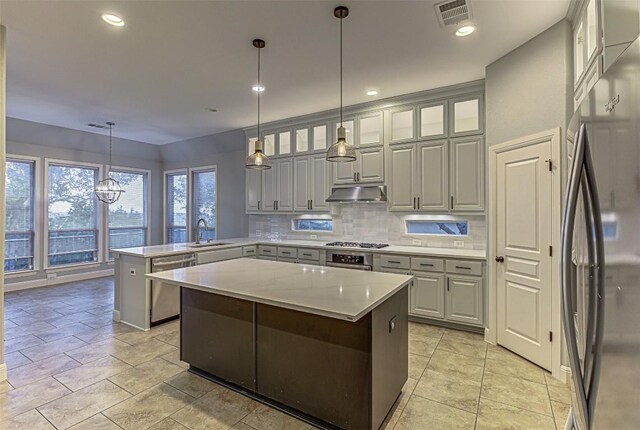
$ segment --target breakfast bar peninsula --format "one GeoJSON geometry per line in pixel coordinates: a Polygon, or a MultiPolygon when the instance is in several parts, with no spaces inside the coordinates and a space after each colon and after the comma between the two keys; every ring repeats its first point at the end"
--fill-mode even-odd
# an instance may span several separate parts
{"type": "Polygon", "coordinates": [[[152,279],[181,287],[180,333],[181,337],[181,359],[189,364],[192,372],[216,381],[322,428],[378,429],[393,405],[408,377],[408,288],[412,280],[410,276],[242,258],[146,275],[152,279]]]}

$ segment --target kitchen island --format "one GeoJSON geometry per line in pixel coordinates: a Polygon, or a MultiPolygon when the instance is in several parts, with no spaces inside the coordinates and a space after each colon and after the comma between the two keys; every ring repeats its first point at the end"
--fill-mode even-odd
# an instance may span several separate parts
{"type": "Polygon", "coordinates": [[[408,287],[413,278],[408,276],[242,258],[146,275],[151,279],[181,287],[181,359],[190,365],[190,370],[323,428],[378,429],[408,378],[408,287]]]}

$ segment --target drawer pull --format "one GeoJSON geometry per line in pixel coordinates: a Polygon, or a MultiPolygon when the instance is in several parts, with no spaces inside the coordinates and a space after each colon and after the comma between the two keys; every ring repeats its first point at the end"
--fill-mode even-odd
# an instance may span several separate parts
{"type": "Polygon", "coordinates": [[[455,268],[460,269],[471,270],[471,268],[470,267],[462,266],[455,266],[455,268]]]}
{"type": "Polygon", "coordinates": [[[282,254],[290,255],[292,253],[288,251],[282,251],[281,250],[282,254]]]}
{"type": "Polygon", "coordinates": [[[401,262],[400,261],[396,261],[388,260],[388,263],[395,264],[401,264],[401,262]]]}
{"type": "Polygon", "coordinates": [[[301,254],[306,257],[312,257],[312,254],[305,253],[301,254]]]}
{"type": "Polygon", "coordinates": [[[263,253],[270,253],[273,251],[269,250],[262,250],[263,253]]]}
{"type": "Polygon", "coordinates": [[[420,266],[431,267],[435,266],[433,265],[435,264],[425,263],[420,263],[420,266]]]}
{"type": "Polygon", "coordinates": [[[248,250],[246,251],[245,252],[245,253],[250,254],[255,253],[255,251],[253,250],[248,250]]]}

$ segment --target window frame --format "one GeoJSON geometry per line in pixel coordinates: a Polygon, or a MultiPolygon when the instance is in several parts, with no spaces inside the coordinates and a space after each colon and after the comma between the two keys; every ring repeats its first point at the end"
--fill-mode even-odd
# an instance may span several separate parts
{"type": "Polygon", "coordinates": [[[34,168],[33,207],[34,233],[33,246],[33,269],[4,272],[4,276],[8,278],[24,276],[38,272],[41,268],[42,262],[42,233],[43,213],[44,207],[43,203],[42,172],[41,166],[42,162],[41,158],[37,157],[7,153],[5,161],[29,162],[33,163],[34,168]]]}
{"type": "Polygon", "coordinates": [[[167,231],[168,227],[167,222],[167,176],[174,174],[185,174],[187,179],[186,182],[186,195],[187,199],[186,206],[186,233],[187,243],[194,241],[193,233],[192,229],[194,220],[192,220],[193,216],[193,173],[211,171],[215,172],[216,181],[215,186],[215,206],[216,210],[215,223],[215,240],[219,239],[218,238],[218,186],[219,178],[217,165],[208,165],[204,166],[200,166],[187,168],[167,170],[163,171],[163,240],[166,244],[168,238],[167,231]]]}
{"type": "MultiPolygon", "coordinates": [[[[146,213],[145,220],[145,246],[148,246],[150,242],[150,231],[151,219],[150,215],[151,201],[150,184],[152,171],[148,169],[143,169],[120,166],[110,166],[109,172],[136,173],[145,175],[144,184],[144,209],[146,213]]],[[[104,246],[104,251],[105,261],[109,263],[114,262],[114,258],[109,258],[110,249],[109,248],[109,232],[110,228],[109,209],[109,205],[105,204],[103,209],[104,213],[104,225],[103,232],[101,233],[104,246]]]]}
{"type": "Polygon", "coordinates": [[[290,228],[292,232],[297,233],[301,233],[324,234],[329,235],[334,234],[334,221],[335,221],[331,215],[315,214],[316,215],[309,214],[305,214],[292,217],[291,222],[290,228]],[[301,230],[296,228],[296,221],[304,221],[307,220],[330,221],[331,223],[331,230],[301,230]]]}
{"type": "Polygon", "coordinates": [[[215,235],[213,240],[217,240],[218,234],[217,223],[218,225],[218,176],[217,165],[211,165],[207,166],[202,166],[190,168],[187,169],[188,173],[187,178],[187,216],[188,222],[187,239],[191,242],[196,240],[193,234],[192,227],[198,221],[194,219],[195,212],[193,206],[193,193],[194,189],[193,184],[193,174],[201,172],[213,172],[215,175],[215,199],[214,203],[215,211],[215,221],[213,226],[215,235]]]}
{"type": "Polygon", "coordinates": [[[426,237],[424,236],[433,237],[460,238],[466,238],[470,237],[469,226],[470,223],[468,219],[404,219],[404,230],[403,235],[408,236],[426,237]],[[413,233],[409,232],[409,222],[426,223],[454,223],[463,222],[467,224],[467,234],[454,235],[450,234],[424,233],[413,233]]]}
{"type": "Polygon", "coordinates": [[[44,158],[42,198],[43,223],[42,254],[42,266],[45,271],[49,272],[54,271],[69,270],[69,268],[93,266],[98,266],[105,262],[103,232],[100,231],[105,229],[105,220],[104,213],[106,209],[100,207],[100,201],[97,202],[96,218],[97,240],[96,248],[97,250],[97,257],[96,261],[69,264],[53,266],[49,265],[48,253],[49,237],[48,239],[49,229],[48,225],[49,217],[48,205],[49,203],[48,191],[49,181],[49,168],[51,165],[97,169],[98,180],[103,177],[103,173],[105,169],[104,165],[100,164],[49,158],[44,158]]]}

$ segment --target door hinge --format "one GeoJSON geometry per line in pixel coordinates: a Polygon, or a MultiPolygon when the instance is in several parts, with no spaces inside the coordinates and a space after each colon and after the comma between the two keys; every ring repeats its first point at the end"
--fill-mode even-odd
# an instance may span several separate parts
{"type": "Polygon", "coordinates": [[[544,160],[548,163],[548,170],[551,171],[553,170],[553,164],[552,159],[546,159],[548,160],[544,160]]]}
{"type": "Polygon", "coordinates": [[[549,249],[549,256],[553,256],[553,248],[550,244],[549,249]]]}
{"type": "Polygon", "coordinates": [[[551,330],[549,333],[549,341],[552,342],[553,340],[553,333],[551,330]]]}

